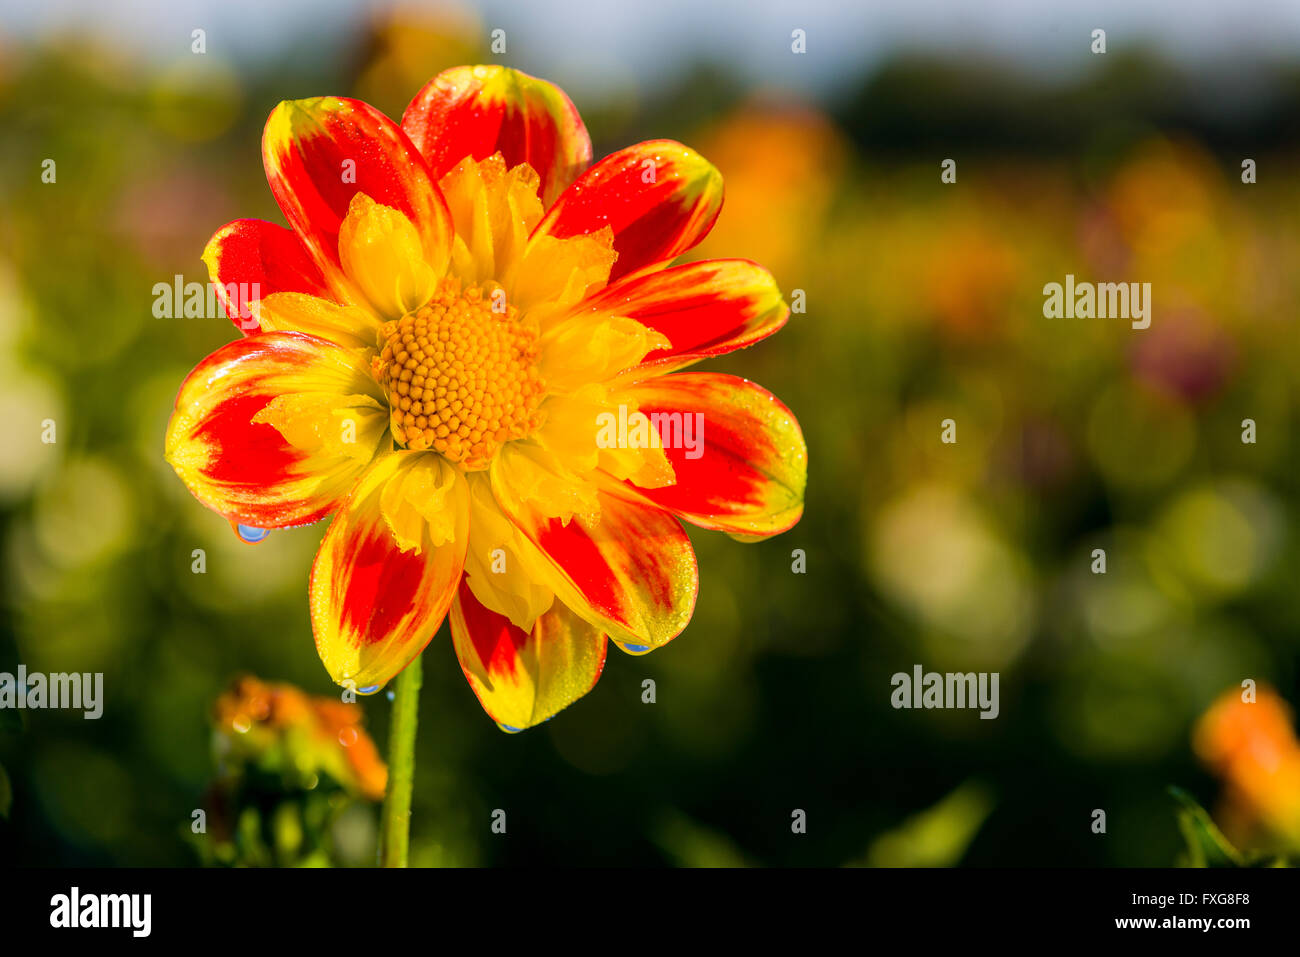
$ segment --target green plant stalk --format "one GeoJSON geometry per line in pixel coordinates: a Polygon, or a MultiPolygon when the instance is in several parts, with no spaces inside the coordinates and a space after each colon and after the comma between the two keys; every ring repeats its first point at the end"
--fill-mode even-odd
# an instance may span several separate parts
{"type": "Polygon", "coordinates": [[[395,683],[395,696],[389,732],[388,757],[388,784],[382,811],[379,857],[381,867],[408,867],[411,801],[415,759],[414,750],[418,718],[418,706],[421,683],[421,659],[418,655],[398,676],[395,683]]]}

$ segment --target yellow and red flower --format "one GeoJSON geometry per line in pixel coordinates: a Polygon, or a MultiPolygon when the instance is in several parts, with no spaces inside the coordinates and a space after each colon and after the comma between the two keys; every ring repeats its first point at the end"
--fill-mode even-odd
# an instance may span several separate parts
{"type": "Polygon", "coordinates": [[[364,725],[364,715],[357,705],[323,697],[309,696],[291,684],[264,682],[250,674],[237,678],[213,705],[213,723],[218,752],[224,762],[238,766],[250,762],[271,766],[295,777],[310,779],[322,770],[349,791],[374,801],[384,798],[388,771],[364,725]]]}
{"type": "Polygon", "coordinates": [[[228,315],[248,334],[214,352],[181,386],[166,439],[168,459],[197,499],[234,523],[262,529],[301,525],[334,514],[311,571],[310,604],[317,649],[333,680],[369,691],[384,685],[420,653],[449,613],[455,650],[468,681],[493,720],[510,731],[536,725],[590,690],[603,668],[607,638],[634,655],[660,647],[681,632],[691,618],[697,591],[696,557],[679,519],[750,541],[788,530],[801,516],[807,451],[795,417],[772,394],[739,377],[678,369],[756,343],[784,325],[789,311],[770,273],[748,260],[669,263],[706,236],[722,207],[722,177],[705,159],[676,141],[644,141],[591,165],[591,141],[573,104],[559,88],[506,67],[448,69],[417,94],[399,125],[361,101],[331,97],[280,103],[266,124],[262,148],[268,181],[291,228],[242,219],[219,229],[203,255],[228,315]],[[703,448],[613,447],[597,438],[601,416],[702,413],[703,448]]]}

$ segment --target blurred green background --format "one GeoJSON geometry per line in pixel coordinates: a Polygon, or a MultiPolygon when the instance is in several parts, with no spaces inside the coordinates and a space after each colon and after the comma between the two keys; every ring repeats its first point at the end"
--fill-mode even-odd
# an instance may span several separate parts
{"type": "MultiPolygon", "coordinates": [[[[1222,783],[1196,760],[1191,729],[1217,696],[1249,677],[1299,701],[1297,607],[1300,222],[1300,58],[1190,68],[1111,37],[1112,51],[1051,82],[985,57],[903,51],[844,73],[824,92],[759,81],[705,51],[667,78],[571,90],[601,155],[643,138],[670,136],[696,147],[723,171],[728,197],[716,230],[691,257],[747,256],[771,268],[788,299],[803,289],[808,309],[771,340],[710,365],[761,382],[795,410],[809,442],[807,514],[794,531],[757,545],[695,532],[702,588],[694,621],[674,643],[646,658],[611,654],[597,689],[541,728],[506,736],[483,713],[458,668],[445,626],[425,652],[412,840],[413,864],[759,864],[1167,865],[1183,850],[1172,783],[1215,810],[1222,783]],[[1002,714],[891,709],[891,675],[919,663],[932,671],[999,671],[1002,714]],[[1145,332],[1121,320],[1044,319],[1042,286],[1070,273],[1082,280],[1151,282],[1155,313],[1145,332]],[[940,183],[942,159],[957,159],[957,183],[940,183]],[[1245,157],[1258,162],[1258,184],[1240,182],[1245,157]],[[1091,573],[1093,548],[1107,550],[1107,574],[1091,573]],[[957,444],[938,441],[945,418],[957,421],[957,444]],[[493,810],[507,811],[507,834],[491,832],[493,810]],[[807,811],[807,833],[791,833],[793,810],[807,811]],[[1107,833],[1092,833],[1092,810],[1107,811],[1107,833]],[[1242,444],[1244,418],[1257,422],[1258,442],[1242,444]],[[792,549],[806,551],[806,574],[792,573],[792,549]],[[644,679],[656,680],[657,703],[642,704],[644,679]],[[1226,100],[1221,76],[1246,85],[1226,100]]],[[[188,369],[235,334],[225,318],[158,319],[152,313],[154,283],[208,280],[199,256],[214,229],[240,216],[282,220],[262,176],[260,125],[279,99],[329,93],[362,97],[395,117],[429,76],[460,62],[504,62],[562,82],[564,50],[537,50],[518,29],[506,56],[488,50],[490,23],[467,7],[370,13],[322,40],[311,30],[263,39],[275,52],[249,62],[174,36],[174,53],[145,59],[87,25],[38,36],[0,33],[0,560],[4,564],[0,670],[104,672],[105,709],[97,722],[70,711],[9,712],[0,723],[0,861],[23,865],[185,865],[216,860],[189,827],[215,780],[213,701],[242,672],[336,696],[311,644],[305,582],[323,523],[247,546],[189,495],[162,458],[162,430],[188,369]],[[57,182],[41,182],[44,159],[57,161],[57,182]],[[44,420],[56,421],[57,442],[40,441],[44,420]],[[191,572],[196,548],[206,550],[206,574],[191,572]]],[[[315,863],[370,863],[376,805],[331,799],[333,837],[315,863]]],[[[381,694],[360,705],[382,751],[390,706],[381,694]]],[[[1235,840],[1286,845],[1247,819],[1235,840]]],[[[1277,784],[1278,806],[1300,818],[1300,794],[1277,784]]],[[[768,57],[788,56],[788,28],[780,24],[768,57]]],[[[308,787],[272,776],[265,789],[308,787]]]]}

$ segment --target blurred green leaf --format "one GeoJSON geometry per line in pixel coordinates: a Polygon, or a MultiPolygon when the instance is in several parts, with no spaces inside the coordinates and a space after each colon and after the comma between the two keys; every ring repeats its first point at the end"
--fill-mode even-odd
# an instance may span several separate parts
{"type": "Polygon", "coordinates": [[[654,840],[674,861],[677,866],[699,868],[732,868],[749,866],[744,856],[728,836],[704,826],[679,812],[661,821],[654,833],[654,840]]]}
{"type": "Polygon", "coordinates": [[[1189,867],[1241,867],[1246,863],[1240,852],[1228,841],[1204,809],[1185,790],[1171,785],[1168,792],[1179,802],[1178,823],[1187,845],[1189,867]]]}
{"type": "Polygon", "coordinates": [[[987,788],[969,780],[931,807],[907,819],[896,828],[877,837],[862,860],[852,862],[849,866],[894,867],[940,867],[953,866],[959,862],[994,806],[993,799],[987,788]]]}

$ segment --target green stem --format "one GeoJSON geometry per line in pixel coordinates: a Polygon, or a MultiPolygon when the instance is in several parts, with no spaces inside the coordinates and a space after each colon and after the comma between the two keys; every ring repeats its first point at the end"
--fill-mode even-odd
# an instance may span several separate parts
{"type": "Polygon", "coordinates": [[[380,843],[380,865],[384,867],[406,867],[408,863],[410,814],[415,757],[414,748],[418,717],[418,703],[421,684],[421,661],[418,655],[398,676],[395,683],[395,698],[391,716],[388,751],[388,786],[382,812],[380,843]]]}

